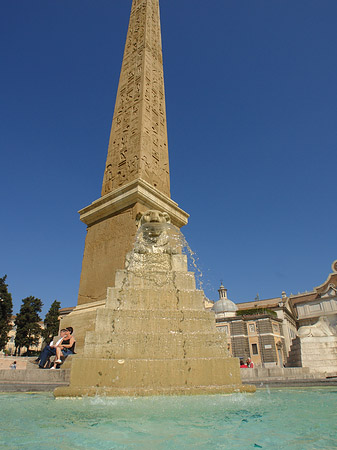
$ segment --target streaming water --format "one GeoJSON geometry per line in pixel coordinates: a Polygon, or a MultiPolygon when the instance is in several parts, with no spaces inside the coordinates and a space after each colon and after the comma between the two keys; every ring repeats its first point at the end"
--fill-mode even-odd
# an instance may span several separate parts
{"type": "Polygon", "coordinates": [[[140,449],[167,450],[177,449],[210,450],[215,449],[238,450],[261,449],[312,450],[332,450],[337,448],[336,410],[337,388],[305,388],[301,389],[280,389],[260,390],[254,395],[245,394],[183,397],[118,398],[53,399],[52,394],[0,394],[0,416],[1,424],[0,449],[58,449],[62,450],[79,449],[140,449]]]}
{"type": "MultiPolygon", "coordinates": [[[[180,229],[170,223],[160,223],[152,222],[143,224],[138,230],[135,239],[133,251],[128,254],[126,266],[129,270],[133,270],[138,263],[137,255],[149,253],[154,254],[185,254],[187,258],[188,271],[194,272],[197,289],[203,290],[203,276],[196,253],[192,250],[180,229]]],[[[163,267],[161,269],[159,259],[156,263],[156,268],[160,270],[167,270],[167,268],[163,267]]]]}

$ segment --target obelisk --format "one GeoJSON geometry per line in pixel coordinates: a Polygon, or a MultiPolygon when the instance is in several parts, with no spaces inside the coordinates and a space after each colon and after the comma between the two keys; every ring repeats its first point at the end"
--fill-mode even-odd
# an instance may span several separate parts
{"type": "Polygon", "coordinates": [[[80,218],[87,226],[87,230],[77,306],[71,314],[64,320],[62,325],[70,324],[75,328],[79,349],[82,344],[83,332],[91,329],[97,308],[104,305],[107,289],[114,286],[116,270],[123,269],[126,255],[131,249],[137,229],[137,220],[145,210],[154,209],[166,212],[170,215],[173,224],[180,228],[186,224],[189,216],[170,197],[170,179],[162,52],[159,4],[159,0],[133,0],[115,107],[112,124],[101,197],[88,206],[80,210],[80,218]]]}

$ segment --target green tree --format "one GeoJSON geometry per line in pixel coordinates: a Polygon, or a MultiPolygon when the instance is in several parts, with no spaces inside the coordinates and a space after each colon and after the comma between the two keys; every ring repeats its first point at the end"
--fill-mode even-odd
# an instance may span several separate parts
{"type": "Polygon", "coordinates": [[[45,342],[49,343],[52,338],[58,334],[59,326],[59,313],[60,307],[61,305],[59,301],[55,300],[52,304],[44,319],[44,329],[42,332],[42,336],[45,342]]]}
{"type": "Polygon", "coordinates": [[[0,351],[4,349],[9,339],[8,334],[11,328],[10,322],[12,314],[13,308],[12,298],[10,293],[8,293],[8,285],[5,283],[7,276],[6,274],[3,278],[0,278],[0,351]]]}
{"type": "Polygon", "coordinates": [[[28,356],[30,353],[30,347],[34,345],[38,345],[41,334],[41,328],[39,324],[41,320],[39,313],[41,312],[43,304],[41,300],[32,296],[22,299],[22,304],[20,310],[15,319],[16,331],[15,343],[17,354],[20,354],[21,348],[26,346],[28,356]]]}

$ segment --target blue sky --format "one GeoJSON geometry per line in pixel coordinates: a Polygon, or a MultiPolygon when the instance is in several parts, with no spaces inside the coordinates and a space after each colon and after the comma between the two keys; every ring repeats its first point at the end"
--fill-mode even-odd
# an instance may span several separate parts
{"type": "MultiPolygon", "coordinates": [[[[336,25],[337,1],[330,0],[161,0],[161,9],[172,197],[192,217],[183,231],[192,249],[197,253],[207,296],[216,301],[218,285],[222,279],[233,301],[250,301],[259,293],[260,299],[308,290],[324,282],[337,255],[336,235],[337,91],[336,25]]],[[[77,211],[99,198],[119,75],[131,4],[131,0],[22,0],[12,1],[0,0],[1,71],[0,76],[1,223],[0,276],[6,274],[16,313],[24,297],[31,295],[42,298],[45,314],[53,300],[58,299],[63,307],[76,305],[86,228],[80,221],[77,211]]]]}

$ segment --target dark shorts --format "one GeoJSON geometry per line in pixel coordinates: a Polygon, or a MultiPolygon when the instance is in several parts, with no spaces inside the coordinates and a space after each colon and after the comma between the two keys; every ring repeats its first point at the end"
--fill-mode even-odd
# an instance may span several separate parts
{"type": "Polygon", "coordinates": [[[63,356],[67,356],[71,354],[74,354],[72,350],[68,349],[62,349],[62,352],[63,356]]]}

